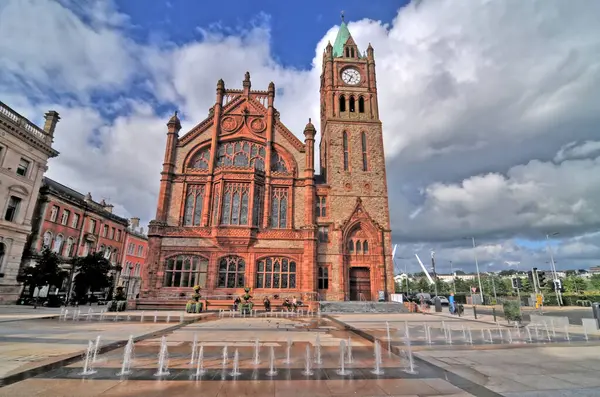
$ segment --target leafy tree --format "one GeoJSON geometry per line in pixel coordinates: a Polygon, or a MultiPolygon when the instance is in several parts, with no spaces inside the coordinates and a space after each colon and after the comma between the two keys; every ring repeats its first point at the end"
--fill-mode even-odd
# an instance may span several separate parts
{"type": "Polygon", "coordinates": [[[521,278],[521,283],[522,285],[521,292],[525,292],[530,293],[534,292],[534,289],[532,283],[530,282],[528,277],[523,277],[525,278],[521,278]]]}
{"type": "Polygon", "coordinates": [[[464,280],[459,278],[455,278],[454,283],[456,290],[457,293],[468,293],[470,290],[470,286],[468,282],[464,280]]]}
{"type": "Polygon", "coordinates": [[[429,291],[429,285],[430,287],[428,280],[425,278],[420,278],[417,284],[417,290],[420,292],[425,292],[429,291]]]}
{"type": "Polygon", "coordinates": [[[589,281],[591,286],[594,290],[600,290],[600,274],[594,274],[590,277],[589,281]]]}
{"type": "Polygon", "coordinates": [[[413,276],[415,278],[422,278],[426,277],[426,276],[424,272],[416,272],[418,273],[414,273],[413,276]]]}
{"type": "Polygon", "coordinates": [[[465,272],[461,270],[459,270],[455,271],[455,274],[458,275],[466,275],[466,273],[465,272]]]}
{"type": "Polygon", "coordinates": [[[518,272],[514,269],[507,269],[499,272],[499,276],[503,277],[510,276],[511,276],[517,273],[518,272]]]}
{"type": "Polygon", "coordinates": [[[584,279],[580,277],[575,275],[571,275],[563,281],[563,285],[566,292],[570,292],[579,293],[585,291],[587,288],[587,283],[584,279]]]}
{"type": "Polygon", "coordinates": [[[573,276],[577,275],[577,271],[575,270],[566,270],[565,273],[567,277],[572,276],[573,276]]]}
{"type": "Polygon", "coordinates": [[[32,296],[36,288],[48,285],[51,286],[60,286],[67,273],[66,271],[61,270],[59,266],[60,262],[58,255],[46,247],[42,252],[40,257],[37,261],[37,265],[27,267],[17,276],[17,281],[21,282],[30,287],[29,290],[31,296],[32,296]]]}
{"type": "Polygon", "coordinates": [[[112,268],[110,262],[102,255],[104,254],[98,252],[82,257],[77,257],[74,261],[75,271],[77,274],[75,277],[75,286],[74,288],[75,294],[78,300],[83,300],[88,291],[92,293],[108,287],[111,285],[111,279],[109,272],[112,268]]]}

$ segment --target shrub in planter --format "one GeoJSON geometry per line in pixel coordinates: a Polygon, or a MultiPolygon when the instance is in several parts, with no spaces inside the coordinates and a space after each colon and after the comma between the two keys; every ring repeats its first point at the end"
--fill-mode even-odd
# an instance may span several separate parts
{"type": "Polygon", "coordinates": [[[515,301],[507,301],[503,303],[503,308],[505,316],[505,317],[508,321],[512,321],[521,322],[522,320],[521,312],[520,310],[519,303],[515,301]]]}
{"type": "Polygon", "coordinates": [[[123,287],[117,287],[114,295],[113,296],[113,300],[110,301],[107,306],[107,311],[112,312],[120,312],[125,310],[127,303],[126,298],[123,292],[123,287]]]}

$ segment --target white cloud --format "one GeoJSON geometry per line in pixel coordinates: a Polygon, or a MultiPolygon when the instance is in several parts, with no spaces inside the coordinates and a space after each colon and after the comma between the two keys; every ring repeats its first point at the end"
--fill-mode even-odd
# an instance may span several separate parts
{"type": "MultiPolygon", "coordinates": [[[[421,245],[403,244],[405,254],[433,243],[441,258],[453,258],[457,266],[471,266],[473,251],[460,237],[473,235],[483,242],[477,250],[482,260],[499,264],[505,260],[544,261],[544,253],[517,245],[510,237],[520,234],[535,238],[547,229],[561,231],[566,239],[556,254],[576,257],[577,252],[591,253],[590,246],[600,246],[597,238],[578,243],[568,239],[597,229],[600,221],[597,125],[600,121],[600,30],[595,17],[600,10],[600,3],[551,1],[480,1],[465,4],[449,1],[425,1],[402,8],[389,27],[371,19],[349,23],[350,30],[363,52],[370,42],[375,49],[380,109],[384,126],[394,237],[398,242],[417,241],[421,245]]],[[[227,87],[239,88],[245,71],[251,71],[253,88],[265,90],[271,80],[279,90],[275,104],[288,127],[302,139],[302,130],[309,116],[318,121],[321,54],[328,40],[333,41],[338,28],[332,27],[316,46],[312,69],[304,71],[282,66],[271,54],[270,42],[281,38],[271,36],[268,17],[260,14],[251,27],[200,27],[200,38],[180,45],[162,42],[141,45],[128,36],[129,20],[111,1],[37,0],[14,0],[0,3],[0,96],[9,104],[38,123],[44,111],[54,107],[63,117],[55,135],[60,157],[52,161],[49,175],[82,191],[91,191],[95,197],[109,197],[129,215],[139,215],[147,222],[154,214],[168,113],[176,108],[183,112],[184,132],[205,118],[214,101],[216,81],[223,77],[227,87]],[[98,103],[98,91],[110,98],[98,103]]]]}

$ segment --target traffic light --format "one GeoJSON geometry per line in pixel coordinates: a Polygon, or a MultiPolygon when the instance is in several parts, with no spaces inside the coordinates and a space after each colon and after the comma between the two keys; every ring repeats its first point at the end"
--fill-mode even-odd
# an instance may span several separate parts
{"type": "Polygon", "coordinates": [[[563,292],[562,281],[559,279],[553,280],[554,282],[554,290],[557,291],[563,292]]]}
{"type": "Polygon", "coordinates": [[[537,274],[539,285],[539,287],[540,289],[544,287],[546,282],[545,278],[546,278],[545,272],[541,271],[538,271],[537,274]]]}
{"type": "Polygon", "coordinates": [[[510,280],[512,281],[512,285],[513,289],[518,289],[522,288],[522,282],[521,278],[517,277],[514,277],[510,280]]]}
{"type": "MultiPolygon", "coordinates": [[[[535,285],[534,282],[533,276],[533,272],[532,271],[528,271],[528,279],[531,285],[535,285]]],[[[536,270],[535,267],[534,270],[536,270]]]]}

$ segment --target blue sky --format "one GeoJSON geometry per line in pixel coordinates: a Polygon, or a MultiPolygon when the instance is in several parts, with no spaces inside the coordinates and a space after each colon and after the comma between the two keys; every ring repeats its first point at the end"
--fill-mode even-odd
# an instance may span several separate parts
{"type": "Polygon", "coordinates": [[[259,1],[243,0],[220,1],[192,0],[158,0],[154,1],[142,0],[120,0],[116,2],[120,10],[130,16],[132,24],[138,26],[131,31],[137,39],[143,41],[154,40],[158,34],[162,38],[181,44],[200,37],[197,27],[205,28],[217,24],[223,27],[240,27],[248,28],[259,20],[268,18],[272,37],[272,54],[282,65],[305,69],[309,67],[314,55],[315,45],[332,26],[340,23],[340,12],[344,10],[347,21],[368,18],[387,24],[395,17],[399,8],[407,4],[408,0],[380,0],[376,1],[354,0],[305,0],[301,2],[292,2],[284,0],[263,0],[259,1]]]}

